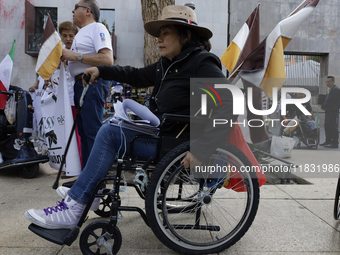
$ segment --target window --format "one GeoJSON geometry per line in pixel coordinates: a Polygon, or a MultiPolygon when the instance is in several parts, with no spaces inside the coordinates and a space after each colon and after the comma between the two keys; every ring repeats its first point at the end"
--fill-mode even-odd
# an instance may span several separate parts
{"type": "Polygon", "coordinates": [[[109,32],[111,36],[113,52],[113,55],[116,59],[116,44],[115,25],[115,10],[111,9],[101,9],[100,12],[100,22],[105,25],[109,32]]]}
{"type": "Polygon", "coordinates": [[[36,7],[34,6],[26,0],[25,7],[26,5],[25,12],[25,53],[34,56],[38,56],[41,45],[43,35],[45,27],[47,20],[49,14],[54,25],[57,31],[58,20],[57,22],[57,8],[45,7],[36,7]]]}
{"type": "Polygon", "coordinates": [[[301,55],[295,55],[294,58],[294,62],[303,62],[303,56],[301,55]]]}
{"type": "Polygon", "coordinates": [[[35,7],[35,32],[28,35],[28,50],[31,51],[39,51],[41,46],[42,39],[44,31],[48,17],[48,13],[49,14],[56,29],[57,31],[57,8],[56,8],[35,7]]]}
{"type": "Polygon", "coordinates": [[[284,61],[286,62],[290,62],[291,60],[291,55],[284,55],[284,61]]]}
{"type": "Polygon", "coordinates": [[[100,11],[100,22],[104,24],[107,28],[110,34],[110,35],[115,32],[115,10],[103,9],[101,10],[100,11]]]}

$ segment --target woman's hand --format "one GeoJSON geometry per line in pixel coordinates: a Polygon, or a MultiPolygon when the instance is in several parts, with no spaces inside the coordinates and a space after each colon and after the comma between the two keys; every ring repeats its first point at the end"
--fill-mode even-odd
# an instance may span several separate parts
{"type": "Polygon", "coordinates": [[[189,152],[188,151],[185,157],[182,161],[181,163],[183,163],[185,168],[193,167],[198,166],[200,166],[202,163],[202,161],[197,158],[192,154],[189,152]]]}
{"type": "MultiPolygon", "coordinates": [[[[90,81],[87,83],[90,84],[91,86],[92,82],[97,82],[97,78],[99,75],[99,71],[97,67],[92,67],[87,69],[84,71],[84,75],[85,74],[92,76],[90,77],[90,81]]],[[[86,86],[87,84],[85,80],[83,78],[83,86],[86,86]]]]}

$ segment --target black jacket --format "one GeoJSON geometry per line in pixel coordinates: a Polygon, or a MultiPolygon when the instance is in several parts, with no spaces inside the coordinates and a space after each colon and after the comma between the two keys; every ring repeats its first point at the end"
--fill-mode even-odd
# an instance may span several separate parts
{"type": "MultiPolygon", "coordinates": [[[[123,67],[119,66],[98,66],[100,77],[106,80],[113,80],[126,83],[138,88],[155,86],[150,99],[150,110],[161,119],[164,113],[190,115],[190,78],[223,78],[224,83],[229,83],[221,71],[221,62],[217,56],[208,52],[201,46],[196,46],[184,50],[171,61],[167,58],[161,57],[159,61],[153,64],[143,68],[136,68],[128,66],[123,67]]],[[[203,147],[214,144],[215,149],[222,137],[225,139],[231,128],[225,127],[212,128],[212,120],[209,120],[210,124],[205,128],[205,134],[200,137],[196,143],[200,144],[195,151],[194,155],[202,159],[203,155],[209,155],[210,151],[206,151],[203,147]],[[213,133],[217,136],[220,132],[220,138],[209,136],[213,133]]],[[[231,93],[225,89],[224,97],[226,102],[223,106],[220,112],[214,110],[214,118],[237,119],[232,114],[232,100],[231,93]]],[[[183,128],[182,124],[167,126],[167,132],[174,136],[183,128]]]]}
{"type": "Polygon", "coordinates": [[[322,106],[322,107],[325,111],[326,112],[338,112],[340,107],[340,88],[336,85],[335,85],[330,89],[329,93],[327,93],[325,101],[322,106]]]}

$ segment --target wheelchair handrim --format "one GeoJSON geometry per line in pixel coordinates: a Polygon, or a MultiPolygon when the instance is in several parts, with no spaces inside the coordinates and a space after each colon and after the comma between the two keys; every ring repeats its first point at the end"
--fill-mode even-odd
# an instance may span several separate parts
{"type": "MultiPolygon", "coordinates": [[[[251,207],[253,206],[254,200],[252,193],[254,189],[250,174],[248,173],[243,173],[245,179],[249,180],[247,189],[246,204],[243,215],[239,219],[238,224],[221,240],[217,240],[212,243],[196,243],[188,240],[184,240],[177,235],[174,235],[172,231],[169,232],[164,226],[158,211],[157,210],[157,205],[158,201],[157,198],[158,188],[156,188],[154,196],[154,211],[159,226],[162,231],[171,241],[184,248],[192,250],[204,250],[217,248],[231,240],[239,233],[246,223],[249,216],[251,212],[251,207]]],[[[168,172],[171,165],[183,158],[186,154],[186,151],[175,158],[164,171],[159,179],[158,183],[156,187],[160,187],[160,184],[164,177],[168,172]]],[[[242,161],[233,154],[225,150],[221,150],[225,155],[232,157],[237,164],[242,165],[242,161]]]]}

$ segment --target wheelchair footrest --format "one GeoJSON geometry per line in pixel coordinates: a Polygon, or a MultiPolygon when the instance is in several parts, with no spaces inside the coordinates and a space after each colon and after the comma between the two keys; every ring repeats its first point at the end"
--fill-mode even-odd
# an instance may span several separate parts
{"type": "Polygon", "coordinates": [[[65,245],[63,244],[70,246],[76,239],[79,233],[79,227],[77,227],[73,229],[46,229],[36,225],[32,224],[30,224],[28,228],[30,230],[34,233],[43,238],[51,242],[55,243],[59,245],[65,245]]]}

